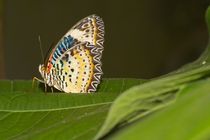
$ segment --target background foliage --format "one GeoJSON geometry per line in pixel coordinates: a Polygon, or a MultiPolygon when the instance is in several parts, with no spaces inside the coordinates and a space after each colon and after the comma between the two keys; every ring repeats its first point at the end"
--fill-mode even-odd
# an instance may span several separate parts
{"type": "Polygon", "coordinates": [[[206,8],[210,4],[209,0],[157,0],[131,0],[127,1],[117,0],[106,0],[102,1],[94,0],[61,0],[57,1],[47,0],[38,0],[34,1],[22,0],[17,1],[11,0],[5,0],[3,12],[3,34],[5,54],[6,78],[11,79],[30,79],[34,76],[39,76],[38,69],[38,65],[42,63],[41,56],[39,49],[38,35],[40,35],[42,40],[44,52],[47,52],[50,46],[58,41],[60,37],[80,19],[94,13],[102,17],[105,23],[105,47],[103,55],[103,65],[104,77],[152,78],[169,72],[176,69],[181,66],[196,59],[204,49],[208,39],[206,26],[204,16],[206,8]]]}

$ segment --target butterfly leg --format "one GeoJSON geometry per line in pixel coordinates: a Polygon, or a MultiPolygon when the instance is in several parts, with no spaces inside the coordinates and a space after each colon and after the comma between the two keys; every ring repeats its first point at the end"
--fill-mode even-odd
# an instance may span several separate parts
{"type": "Polygon", "coordinates": [[[37,81],[41,83],[44,83],[45,87],[45,92],[47,92],[47,86],[44,80],[42,80],[36,77],[33,77],[32,86],[33,90],[34,88],[34,82],[37,81]]]}
{"type": "Polygon", "coordinates": [[[51,91],[53,94],[53,87],[51,87],[51,91]]]}

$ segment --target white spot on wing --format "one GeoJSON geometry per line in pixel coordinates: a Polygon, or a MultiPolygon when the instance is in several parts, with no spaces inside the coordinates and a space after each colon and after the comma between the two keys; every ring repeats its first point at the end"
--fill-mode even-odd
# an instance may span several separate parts
{"type": "Polygon", "coordinates": [[[66,34],[66,36],[70,35],[74,38],[82,42],[91,42],[89,43],[93,44],[93,39],[91,35],[91,31],[90,33],[83,32],[85,31],[81,31],[78,29],[74,29],[70,31],[66,34]],[[88,35],[88,37],[85,36],[88,35]]]}

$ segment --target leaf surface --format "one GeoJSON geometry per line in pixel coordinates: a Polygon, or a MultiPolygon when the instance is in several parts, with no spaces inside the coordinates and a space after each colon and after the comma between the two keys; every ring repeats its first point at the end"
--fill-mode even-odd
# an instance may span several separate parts
{"type": "Polygon", "coordinates": [[[111,104],[116,97],[124,90],[134,85],[140,84],[144,80],[132,79],[107,79],[102,82],[98,93],[90,94],[75,94],[53,93],[44,93],[37,84],[36,88],[32,88],[32,81],[0,81],[0,135],[1,139],[16,139],[14,140],[23,139],[76,139],[92,139],[105,119],[108,110],[111,104]]]}
{"type": "Polygon", "coordinates": [[[210,139],[210,113],[209,109],[210,105],[209,99],[210,101],[210,79],[204,80],[190,84],[185,88],[181,90],[176,102],[176,103],[172,104],[166,108],[152,114],[121,130],[117,133],[113,135],[110,139],[119,140],[132,140],[136,139],[147,140],[154,140],[158,139],[165,140],[206,140],[210,139]]]}

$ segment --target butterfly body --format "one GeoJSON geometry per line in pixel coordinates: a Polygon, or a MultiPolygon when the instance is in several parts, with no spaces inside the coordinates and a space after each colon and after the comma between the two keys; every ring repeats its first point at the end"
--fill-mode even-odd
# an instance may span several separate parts
{"type": "Polygon", "coordinates": [[[52,86],[61,91],[68,93],[78,93],[95,92],[100,81],[102,73],[101,65],[101,60],[103,48],[104,34],[104,26],[103,22],[101,18],[95,15],[92,15],[85,18],[80,21],[65,34],[62,38],[51,51],[51,52],[46,60],[45,64],[41,64],[39,67],[39,71],[45,82],[48,86],[52,86]]]}

